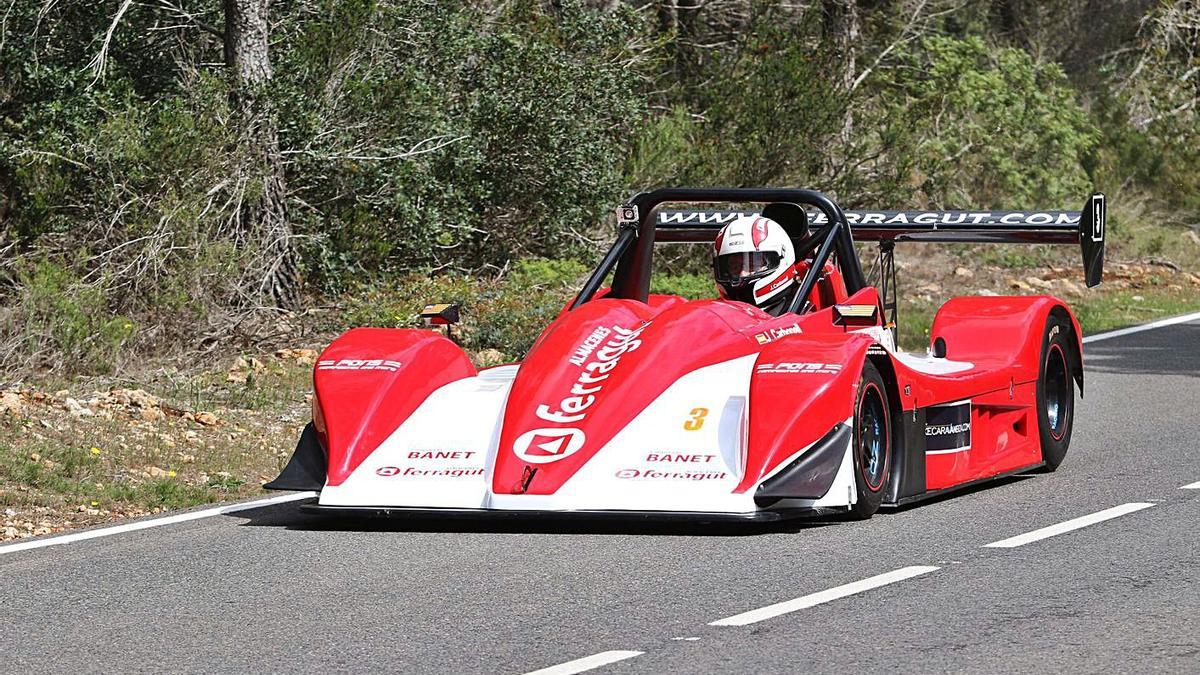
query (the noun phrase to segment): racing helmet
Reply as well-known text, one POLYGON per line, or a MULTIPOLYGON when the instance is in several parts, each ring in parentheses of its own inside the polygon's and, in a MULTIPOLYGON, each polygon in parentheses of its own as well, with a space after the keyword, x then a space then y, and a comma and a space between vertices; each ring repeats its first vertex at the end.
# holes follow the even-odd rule
POLYGON ((796 260, 792 243, 784 228, 778 223, 766 217, 752 215, 738 217, 720 230, 714 243, 713 261, 715 278, 722 298, 744 302, 763 308, 777 304, 786 298, 796 283, 795 267, 796 260))

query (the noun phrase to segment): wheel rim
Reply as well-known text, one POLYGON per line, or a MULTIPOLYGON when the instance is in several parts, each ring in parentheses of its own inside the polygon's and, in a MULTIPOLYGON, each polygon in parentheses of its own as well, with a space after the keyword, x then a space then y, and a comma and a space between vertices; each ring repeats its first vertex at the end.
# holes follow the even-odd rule
POLYGON ((870 490, 875 491, 882 487, 887 462, 888 426, 887 414, 882 392, 874 383, 866 383, 859 406, 859 437, 858 450, 861 468, 865 482, 870 490))
POLYGON ((1065 432, 1068 414, 1067 409, 1069 392, 1069 377, 1064 355, 1060 345, 1052 344, 1047 354, 1047 360, 1045 366, 1044 403, 1046 417, 1052 437, 1056 440, 1061 440, 1065 432))

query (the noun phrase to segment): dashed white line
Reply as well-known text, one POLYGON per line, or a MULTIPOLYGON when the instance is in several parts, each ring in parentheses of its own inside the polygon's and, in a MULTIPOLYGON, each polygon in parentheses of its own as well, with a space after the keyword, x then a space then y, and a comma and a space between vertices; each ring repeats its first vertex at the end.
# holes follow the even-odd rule
POLYGON ((1193 489, 1200 490, 1200 481, 1196 482, 1182 486, 1178 489, 1193 489))
POLYGON ((1156 505, 1152 503, 1137 502, 1124 504, 1060 523, 1009 538, 987 544, 984 547, 1003 548, 1013 548, 1075 530, 1135 512, 1156 505))
POLYGON ((301 492, 263 499, 151 519, 47 538, 8 544, 0 547, 0 555, 70 543, 129 532, 196 520, 282 503, 307 499, 315 496, 316 492, 301 492))
POLYGON ((636 651, 615 650, 608 651, 530 672, 524 675, 571 675, 587 671, 644 654, 644 652, 636 651))
POLYGON ((1200 319, 1200 312, 1174 317, 1139 325, 1083 337, 1083 343, 1088 343, 1105 340, 1131 334, 1188 322, 1200 319))
POLYGON ((715 621, 708 624, 714 626, 742 626, 755 623, 859 593, 893 583, 925 574, 941 568, 934 566, 909 566, 879 575, 765 607, 753 610, 715 621))

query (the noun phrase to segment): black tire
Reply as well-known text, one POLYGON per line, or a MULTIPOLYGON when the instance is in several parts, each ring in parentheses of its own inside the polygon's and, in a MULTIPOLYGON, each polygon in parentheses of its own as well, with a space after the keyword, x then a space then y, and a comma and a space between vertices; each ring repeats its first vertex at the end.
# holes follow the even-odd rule
POLYGON ((1045 471, 1052 472, 1061 464, 1069 446, 1073 424, 1074 400, 1074 384, 1070 369, 1072 344, 1070 325, 1059 316, 1051 315, 1047 320, 1043 336, 1036 392, 1036 403, 1041 452, 1045 471))
POLYGON ((853 519, 868 519, 879 509, 889 479, 892 461, 893 423, 887 389, 883 379, 872 363, 868 362, 864 366, 855 400, 852 444, 857 500, 850 510, 849 517, 853 519))

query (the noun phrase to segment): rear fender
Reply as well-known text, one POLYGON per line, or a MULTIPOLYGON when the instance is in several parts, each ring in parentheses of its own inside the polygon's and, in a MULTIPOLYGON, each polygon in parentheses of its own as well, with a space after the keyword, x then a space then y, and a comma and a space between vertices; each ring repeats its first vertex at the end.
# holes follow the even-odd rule
POLYGON ((746 472, 737 492, 748 490, 795 460, 804 448, 810 446, 852 416, 857 387, 868 349, 875 341, 864 332, 838 335, 804 334, 787 336, 766 346, 757 360, 750 387, 746 472))
POLYGON ((356 328, 340 336, 320 355, 314 373, 314 424, 321 442, 328 454, 328 485, 339 485, 437 389, 453 381, 476 375, 476 370, 464 352, 449 339, 429 331, 398 329, 356 328))
POLYGON ((1083 383, 1081 331, 1077 319, 1063 301, 1051 296, 966 296, 952 299, 943 305, 936 315, 930 334, 931 344, 936 354, 939 350, 936 341, 943 340, 944 354, 948 359, 999 368, 1010 367, 1015 368, 1014 380, 1018 383, 1035 381, 1039 371, 1042 334, 1047 318, 1052 314, 1068 318, 1074 349, 1070 356, 1072 373, 1082 393, 1083 383))

